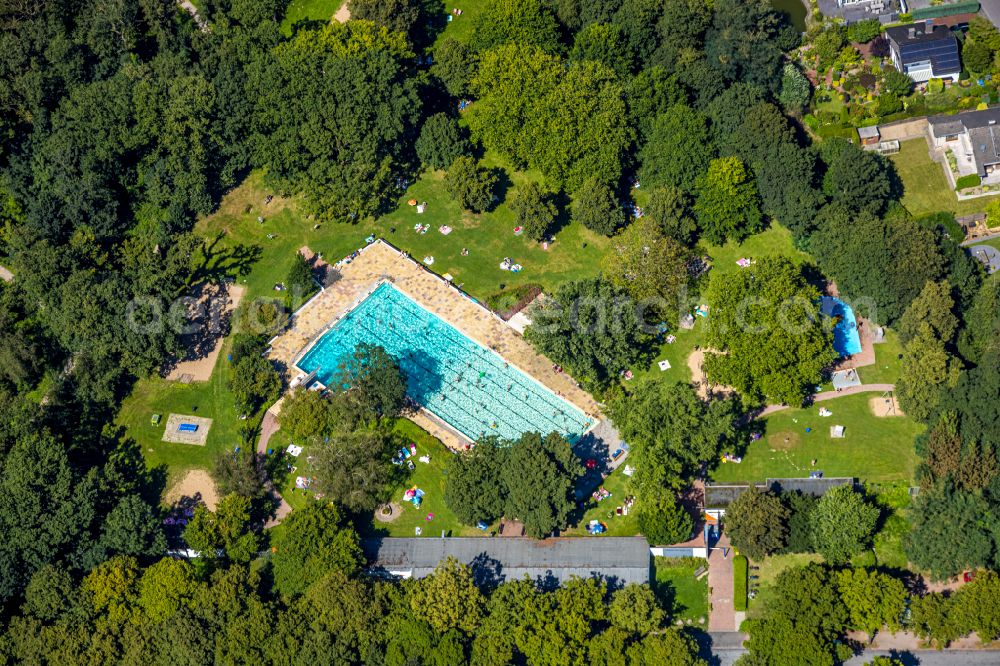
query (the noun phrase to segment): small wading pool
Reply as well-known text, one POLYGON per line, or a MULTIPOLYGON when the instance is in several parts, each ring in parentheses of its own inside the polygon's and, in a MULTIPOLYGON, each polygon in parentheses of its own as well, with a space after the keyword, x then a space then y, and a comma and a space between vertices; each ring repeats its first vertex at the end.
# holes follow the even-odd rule
POLYGON ((833 346, 841 357, 860 353, 862 349, 859 333, 855 316, 851 307, 839 299, 827 296, 821 299, 821 313, 836 319, 833 329, 834 339, 833 346))
POLYGON ((338 321, 309 348, 295 365, 305 373, 317 372, 317 379, 325 385, 330 384, 341 360, 350 355, 359 343, 379 345, 397 359, 408 380, 408 395, 452 428, 473 441, 488 434, 512 439, 532 430, 546 434, 555 430, 573 442, 591 427, 591 421, 583 412, 507 362, 495 352, 481 346, 389 284, 383 283, 338 321))

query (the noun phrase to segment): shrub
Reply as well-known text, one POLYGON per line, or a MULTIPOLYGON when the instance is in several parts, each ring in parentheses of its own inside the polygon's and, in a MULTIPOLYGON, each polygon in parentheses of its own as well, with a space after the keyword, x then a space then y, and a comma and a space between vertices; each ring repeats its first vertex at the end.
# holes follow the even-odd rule
POLYGON ((733 599, 735 611, 740 612, 747 611, 748 561, 744 555, 739 555, 734 558, 733 564, 734 586, 734 595, 733 599))
POLYGON ((878 19, 867 19, 869 20, 860 21, 849 26, 847 30, 847 37, 851 42, 860 43, 866 43, 879 36, 882 30, 881 24, 878 19))
POLYGON ((962 176, 956 180, 956 191, 978 186, 981 184, 981 180, 978 174, 971 174, 962 176))

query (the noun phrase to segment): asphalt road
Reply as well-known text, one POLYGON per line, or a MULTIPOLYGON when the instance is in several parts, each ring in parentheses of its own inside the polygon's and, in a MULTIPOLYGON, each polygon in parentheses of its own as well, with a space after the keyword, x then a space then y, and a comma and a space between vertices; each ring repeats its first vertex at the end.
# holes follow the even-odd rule
POLYGON ((995 26, 1000 26, 1000 0, 980 0, 981 11, 995 26))
MULTIPOLYGON (((956 650, 921 650, 912 652, 900 653, 878 650, 870 650, 846 662, 846 666, 861 666, 872 661, 877 656, 893 656, 901 660, 907 666, 1000 666, 1000 651, 956 650)), ((718 666, 731 666, 746 651, 741 648, 720 648, 712 651, 718 661, 710 662, 718 666)))

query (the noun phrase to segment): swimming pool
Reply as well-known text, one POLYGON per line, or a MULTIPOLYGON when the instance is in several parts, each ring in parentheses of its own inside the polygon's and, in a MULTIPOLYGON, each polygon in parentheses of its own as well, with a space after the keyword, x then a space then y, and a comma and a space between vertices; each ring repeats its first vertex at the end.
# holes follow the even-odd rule
POLYGON ((824 296, 821 303, 821 310, 823 314, 835 318, 835 324, 833 328, 834 339, 833 346, 841 357, 860 353, 862 349, 859 333, 855 316, 851 307, 840 299, 824 296))
POLYGON ((408 395, 455 430, 472 440, 491 434, 510 439, 530 431, 548 432, 556 431, 573 441, 590 428, 592 422, 583 412, 507 362, 496 353, 481 346, 389 284, 383 283, 339 320, 309 348, 295 365, 307 374, 315 370, 319 381, 329 386, 341 360, 353 352, 359 342, 380 345, 396 358, 408 379, 408 395))

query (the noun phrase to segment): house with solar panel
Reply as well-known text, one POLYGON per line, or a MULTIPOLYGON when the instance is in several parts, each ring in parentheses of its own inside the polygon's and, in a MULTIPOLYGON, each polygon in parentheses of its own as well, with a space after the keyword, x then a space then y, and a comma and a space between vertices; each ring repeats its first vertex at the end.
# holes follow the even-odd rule
POLYGON ((930 22, 892 27, 886 30, 886 37, 889 42, 892 61, 896 69, 906 74, 917 83, 923 83, 933 78, 946 79, 957 82, 961 72, 961 67, 957 39, 951 30, 945 26, 936 26, 930 22))

